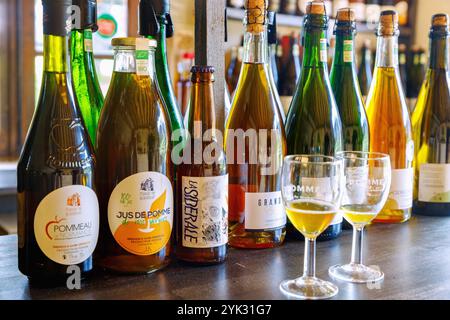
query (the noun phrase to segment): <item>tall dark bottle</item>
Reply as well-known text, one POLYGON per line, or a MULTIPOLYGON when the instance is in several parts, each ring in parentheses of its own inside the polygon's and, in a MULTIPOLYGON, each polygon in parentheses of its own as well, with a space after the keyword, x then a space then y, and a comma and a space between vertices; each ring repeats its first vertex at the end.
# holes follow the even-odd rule
POLYGON ((449 154, 450 146, 449 134, 450 122, 450 80, 448 75, 449 67, 448 63, 449 43, 449 17, 445 14, 437 14, 433 16, 430 37, 430 58, 425 81, 420 91, 416 107, 412 116, 413 134, 416 147, 415 154, 415 189, 413 213, 438 216, 450 216, 450 158, 449 154))
POLYGON ((157 81, 160 89, 162 97, 168 112, 170 118, 171 130, 177 136, 177 131, 180 139, 173 141, 178 151, 181 151, 184 139, 184 131, 179 129, 184 129, 180 107, 177 105, 168 64, 166 39, 173 36, 173 25, 170 13, 170 0, 141 0, 139 10, 139 35, 157 40, 157 47, 155 52, 157 81))
POLYGON ((214 97, 214 68, 206 66, 193 66, 192 71, 192 87, 190 105, 186 118, 187 131, 189 132, 186 146, 183 153, 183 161, 178 168, 178 192, 176 222, 176 243, 175 252, 178 259, 197 264, 212 264, 224 262, 227 254, 228 232, 228 177, 226 167, 226 159, 221 138, 218 140, 218 124, 216 120, 214 97))
POLYGON ((103 105, 104 99, 100 86, 95 66, 95 61, 93 51, 93 44, 92 35, 97 29, 97 0, 73 0, 72 3, 80 9, 80 14, 79 25, 75 25, 71 33, 70 38, 71 73, 73 81, 74 89, 81 111, 83 119, 90 136, 92 144, 95 146, 98 122, 103 105))
POLYGON ((406 91, 407 103, 410 110, 413 110, 415 105, 416 105, 418 96, 425 78, 426 68, 426 58, 425 51, 418 47, 413 47, 411 52, 410 59, 408 66, 407 84, 406 91))
MULTIPOLYGON (((328 23, 328 19, 323 2, 319 1, 313 1, 308 3, 306 16, 304 22, 304 33, 303 38, 304 54, 301 74, 294 97, 287 116, 286 127, 288 154, 319 154, 333 156, 343 150, 343 138, 342 125, 339 113, 329 80, 327 62, 327 39, 326 35, 328 23)), ((340 236, 342 225, 342 216, 337 215, 337 217, 322 235, 317 239, 322 240, 332 239, 340 236)))
POLYGON ((300 76, 301 70, 300 52, 300 48, 297 35, 291 34, 289 41, 289 50, 287 51, 286 60, 284 61, 284 65, 282 73, 280 77, 280 89, 279 93, 280 95, 281 101, 286 111, 292 101, 292 98, 295 92, 296 86, 300 76))
POLYGON ((99 227, 99 206, 94 187, 94 169, 95 161, 92 145, 79 108, 74 98, 71 81, 68 71, 68 40, 66 26, 69 20, 71 0, 43 0, 44 26, 44 68, 41 92, 39 100, 18 165, 18 224, 19 270, 33 281, 46 284, 63 282, 67 275, 68 266, 77 265, 83 276, 92 269, 92 254, 97 243, 99 227))
POLYGON ((366 99, 369 92, 373 76, 373 69, 372 65, 373 65, 372 61, 373 61, 372 53, 370 49, 370 42, 366 41, 363 46, 361 50, 360 57, 360 63, 358 73, 358 78, 360 87, 364 100, 366 99))

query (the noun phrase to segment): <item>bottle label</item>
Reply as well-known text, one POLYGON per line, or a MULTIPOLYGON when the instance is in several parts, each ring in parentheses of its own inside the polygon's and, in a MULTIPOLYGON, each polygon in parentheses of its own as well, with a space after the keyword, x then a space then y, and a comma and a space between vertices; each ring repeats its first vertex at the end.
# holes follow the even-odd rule
POLYGON ((387 202, 384 209, 397 210, 401 210, 408 209, 412 207, 413 199, 413 174, 414 176, 413 168, 409 168, 405 169, 393 169, 391 173, 391 184, 390 191, 387 202))
POLYGON ((450 164, 421 164, 419 172, 419 184, 418 197, 419 201, 425 202, 440 203, 450 203, 450 164))
POLYGON ((182 200, 182 243, 183 247, 194 248, 212 248, 224 245, 228 242, 228 175, 213 177, 183 177, 181 194, 182 200))
POLYGON ((93 48, 92 31, 90 30, 85 30, 84 33, 84 48, 85 52, 93 52, 93 48))
POLYGON ((86 186, 75 185, 60 188, 47 195, 39 204, 36 211, 34 219, 34 232, 37 243, 42 252, 51 260, 62 265, 73 265, 81 263, 91 256, 96 246, 99 232, 99 206, 97 197, 94 191, 86 186))
POLYGON ((326 63, 328 62, 327 57, 327 52, 328 48, 327 44, 327 40, 326 38, 322 38, 321 40, 320 38, 320 60, 321 62, 326 63))
POLYGON ((148 40, 144 38, 137 38, 136 41, 136 74, 140 76, 145 76, 149 75, 149 49, 148 40))
POLYGON ((344 54, 343 56, 344 62, 353 62, 353 41, 351 40, 344 40, 344 54))
POLYGON ((141 256, 151 255, 156 253, 165 248, 170 239, 173 225, 173 191, 171 183, 165 175, 157 172, 142 172, 133 175, 125 179, 118 184, 113 191, 110 197, 108 205, 108 220, 110 229, 115 240, 125 250, 133 254, 141 256))
POLYGON ((268 230, 280 228, 286 225, 286 214, 282 204, 281 191, 275 191, 277 192, 255 193, 245 193, 245 230, 268 230))

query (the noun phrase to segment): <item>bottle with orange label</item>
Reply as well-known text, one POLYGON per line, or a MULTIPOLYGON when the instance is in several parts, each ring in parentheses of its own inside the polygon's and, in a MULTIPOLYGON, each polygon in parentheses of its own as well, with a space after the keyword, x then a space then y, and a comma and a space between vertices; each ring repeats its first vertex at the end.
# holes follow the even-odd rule
POLYGON ((97 138, 98 172, 97 182, 99 193, 100 211, 100 235, 95 257, 98 265, 103 268, 124 273, 149 273, 160 269, 168 264, 171 247, 171 237, 173 221, 173 171, 171 159, 171 137, 170 120, 163 103, 157 83, 154 63, 156 41, 143 38, 118 38, 111 41, 115 51, 114 72, 100 119, 97 138))

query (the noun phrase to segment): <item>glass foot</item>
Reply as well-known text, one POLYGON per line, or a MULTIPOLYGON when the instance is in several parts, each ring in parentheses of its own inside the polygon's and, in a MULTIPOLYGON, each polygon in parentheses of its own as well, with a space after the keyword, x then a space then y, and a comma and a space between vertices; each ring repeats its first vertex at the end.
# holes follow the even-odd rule
POLYGON ((344 265, 336 265, 329 268, 329 274, 332 278, 343 281, 355 283, 365 283, 376 282, 380 281, 384 279, 384 273, 379 270, 360 264, 351 263, 344 265))
POLYGON ((330 298, 334 296, 338 293, 338 287, 331 283, 314 277, 302 277, 297 279, 283 281, 280 285, 280 289, 288 298, 295 299, 312 299, 310 300, 326 299, 330 298))

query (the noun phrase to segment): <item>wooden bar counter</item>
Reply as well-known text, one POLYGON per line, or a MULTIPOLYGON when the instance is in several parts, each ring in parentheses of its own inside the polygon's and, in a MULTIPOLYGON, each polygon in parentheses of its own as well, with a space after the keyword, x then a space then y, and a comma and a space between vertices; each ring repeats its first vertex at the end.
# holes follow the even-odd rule
MULTIPOLYGON (((299 276, 302 272, 304 243, 300 241, 296 242, 289 242, 277 249, 258 251, 247 251, 231 249, 228 261, 223 265, 204 267, 195 267, 175 262, 165 269, 154 274, 135 276, 120 276, 112 274, 97 272, 89 279, 83 282, 81 290, 71 291, 64 287, 48 289, 30 287, 27 278, 20 273, 17 267, 17 236, 5 236, 0 238, 0 299, 178 299, 219 299, 258 300, 285 299, 277 287, 282 280, 299 276)), ((400 225, 373 225, 368 228, 365 235, 365 264, 379 266, 385 274, 385 280, 379 284, 359 285, 335 281, 340 290, 335 299, 450 299, 450 218, 414 217, 410 222, 400 225)), ((345 231, 339 239, 334 241, 318 243, 317 254, 317 276, 329 280, 328 267, 334 264, 349 262, 352 236, 351 231, 345 231)))

